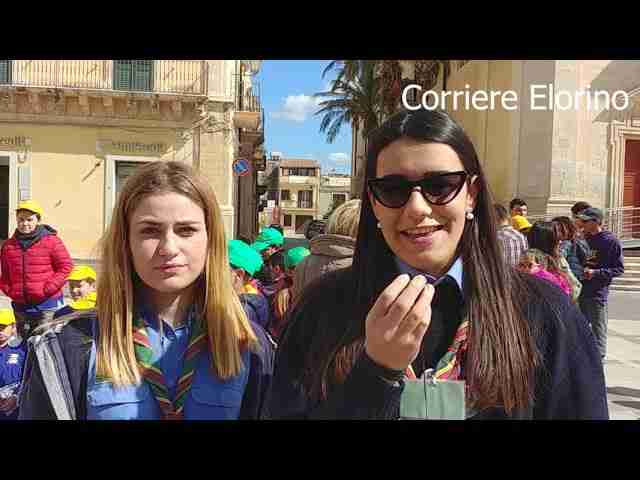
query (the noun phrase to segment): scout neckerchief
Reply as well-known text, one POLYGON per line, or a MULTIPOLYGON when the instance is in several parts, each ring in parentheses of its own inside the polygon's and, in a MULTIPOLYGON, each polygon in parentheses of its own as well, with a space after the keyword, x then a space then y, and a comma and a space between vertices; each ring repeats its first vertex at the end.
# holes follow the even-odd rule
MULTIPOLYGON (((434 378, 444 380, 462 380, 463 373, 464 359, 468 345, 469 320, 461 322, 455 334, 451 345, 443 356, 439 361, 435 369, 434 378)), ((417 378, 411 365, 405 370, 405 375, 410 379, 415 379, 417 378)))
POLYGON ((152 364, 153 352, 148 336, 147 330, 142 315, 138 314, 134 318, 134 331, 133 336, 135 352, 139 367, 143 377, 149 384, 160 407, 165 420, 182 420, 185 399, 192 385, 198 353, 206 348, 207 341, 206 332, 202 324, 201 315, 196 315, 192 322, 192 330, 188 346, 184 355, 182 373, 178 382, 175 400, 171 401, 163 373, 160 367, 160 357, 152 364))

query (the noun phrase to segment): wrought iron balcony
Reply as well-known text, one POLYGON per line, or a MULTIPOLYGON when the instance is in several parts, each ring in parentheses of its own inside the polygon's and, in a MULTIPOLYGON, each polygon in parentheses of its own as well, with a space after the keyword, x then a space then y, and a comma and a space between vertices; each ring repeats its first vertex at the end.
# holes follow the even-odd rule
POLYGON ((207 96, 207 63, 203 60, 0 60, 0 84, 18 87, 49 88, 135 92, 193 96, 207 96))
POLYGON ((262 130, 264 123, 263 118, 264 116, 260 96, 260 83, 249 75, 245 74, 234 74, 234 101, 235 113, 234 115, 236 127, 258 132, 262 130))

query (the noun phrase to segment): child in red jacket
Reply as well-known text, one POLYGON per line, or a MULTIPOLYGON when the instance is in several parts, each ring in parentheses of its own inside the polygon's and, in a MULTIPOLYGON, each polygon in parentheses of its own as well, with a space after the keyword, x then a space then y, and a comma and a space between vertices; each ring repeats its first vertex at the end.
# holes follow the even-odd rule
POLYGON ((53 228, 41 223, 43 209, 35 202, 31 200, 19 203, 16 212, 17 228, 13 236, 3 244, 0 254, 1 267, 0 288, 11 299, 16 318, 16 323, 19 337, 26 338, 38 324, 51 319, 56 310, 63 306, 63 288, 67 278, 73 267, 73 262, 66 248, 53 228))

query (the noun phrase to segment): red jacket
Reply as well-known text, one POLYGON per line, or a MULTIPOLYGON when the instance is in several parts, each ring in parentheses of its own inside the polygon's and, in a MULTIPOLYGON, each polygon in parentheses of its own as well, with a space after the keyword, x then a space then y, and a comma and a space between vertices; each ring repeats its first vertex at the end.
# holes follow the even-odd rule
POLYGON ((63 288, 67 278, 73 268, 73 262, 66 248, 54 229, 46 225, 42 225, 37 239, 24 250, 15 235, 4 243, 0 252, 1 270, 0 289, 16 303, 26 305, 38 305, 49 299, 58 297, 63 294, 63 288))

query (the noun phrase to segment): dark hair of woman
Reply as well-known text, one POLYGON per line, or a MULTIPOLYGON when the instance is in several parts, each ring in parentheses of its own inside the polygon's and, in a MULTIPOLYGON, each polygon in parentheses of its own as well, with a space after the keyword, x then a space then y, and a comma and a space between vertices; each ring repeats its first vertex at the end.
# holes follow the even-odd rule
POLYGON ((552 273, 561 275, 566 278, 559 265, 559 256, 560 258, 559 247, 561 239, 558 229, 558 222, 536 221, 527 234, 527 238, 530 248, 534 248, 539 250, 548 255, 548 263, 547 270, 552 273))
POLYGON ((562 230, 561 239, 565 240, 574 241, 576 238, 577 230, 574 224, 570 218, 566 216, 560 216, 552 219, 552 222, 558 223, 562 230))
POLYGON ((456 152, 470 178, 477 176, 478 191, 473 220, 466 222, 455 256, 462 256, 464 275, 463 286, 464 298, 463 317, 470 320, 469 345, 465 363, 466 381, 472 394, 471 400, 476 408, 501 406, 508 412, 529 406, 534 397, 535 370, 539 363, 539 356, 532 331, 526 319, 523 304, 536 293, 529 291, 523 278, 504 263, 498 240, 494 201, 473 144, 460 125, 444 112, 420 110, 412 112, 403 111, 393 116, 370 135, 368 147, 360 221, 352 270, 355 292, 350 313, 353 318, 338 345, 323 339, 332 337, 327 333, 315 332, 307 352, 308 360, 303 378, 303 385, 311 398, 326 398, 332 386, 343 381, 363 349, 366 316, 385 287, 379 279, 394 268, 394 256, 377 225, 368 192, 367 181, 376 177, 377 158, 383 149, 398 139, 407 138, 420 142, 446 144, 456 152))
POLYGON ((499 204, 495 204, 494 206, 496 215, 496 219, 498 222, 500 224, 504 222, 508 222, 510 218, 509 214, 507 210, 503 205, 499 204))

